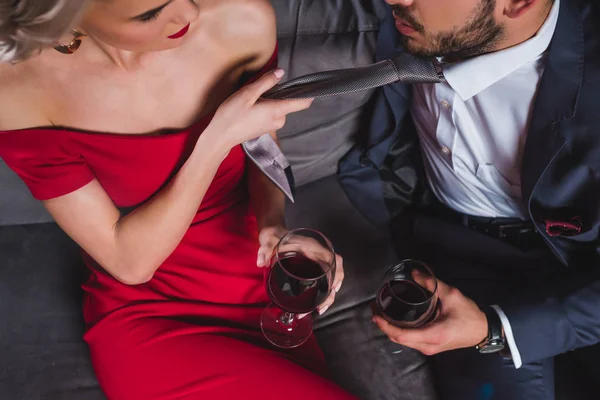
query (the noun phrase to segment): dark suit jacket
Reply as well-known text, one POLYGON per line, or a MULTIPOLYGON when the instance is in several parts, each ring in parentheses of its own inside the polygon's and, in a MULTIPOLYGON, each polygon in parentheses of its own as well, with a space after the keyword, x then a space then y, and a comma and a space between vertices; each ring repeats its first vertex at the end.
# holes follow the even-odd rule
MULTIPOLYGON (((566 268, 573 270, 572 279, 539 292, 517 297, 500 304, 509 319, 524 363, 543 359, 574 349, 600 342, 600 6, 597 0, 561 0, 559 18, 536 99, 528 134, 523 162, 522 179, 523 201, 531 219, 549 247, 566 268), (581 228, 579 233, 559 228, 550 236, 546 225, 553 222, 573 222, 581 228)), ((418 139, 410 116, 411 88, 401 84, 393 84, 381 89, 376 96, 374 112, 368 136, 365 141, 350 151, 340 164, 339 179, 353 204, 375 225, 386 226, 405 208, 421 202, 425 187, 418 147, 418 139)), ((378 42, 377 59, 391 58, 402 51, 391 15, 383 23, 378 42)))

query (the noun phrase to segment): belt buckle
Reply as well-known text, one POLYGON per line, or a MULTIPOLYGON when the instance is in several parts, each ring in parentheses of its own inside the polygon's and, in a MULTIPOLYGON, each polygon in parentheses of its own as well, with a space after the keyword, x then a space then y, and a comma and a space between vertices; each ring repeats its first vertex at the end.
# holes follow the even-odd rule
POLYGON ((535 245, 536 241, 535 235, 530 235, 535 232, 535 231, 532 225, 527 223, 515 223, 511 224, 507 224, 499 225, 498 230, 498 238, 507 242, 520 248, 521 250, 526 251, 535 245))
POLYGON ((524 222, 520 223, 502 224, 498 225, 498 237, 501 239, 508 239, 511 232, 515 232, 517 234, 513 236, 516 238, 521 234, 529 232, 533 229, 529 224, 524 222))

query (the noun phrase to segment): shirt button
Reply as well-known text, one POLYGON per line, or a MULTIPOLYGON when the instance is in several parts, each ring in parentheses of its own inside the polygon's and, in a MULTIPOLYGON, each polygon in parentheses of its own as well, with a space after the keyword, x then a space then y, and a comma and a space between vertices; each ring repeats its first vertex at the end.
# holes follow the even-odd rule
POLYGON ((447 156, 450 155, 451 151, 448 147, 445 146, 441 148, 441 152, 445 155, 447 156))
POLYGON ((442 107, 446 109, 450 109, 451 106, 449 102, 445 100, 444 99, 441 103, 442 107))

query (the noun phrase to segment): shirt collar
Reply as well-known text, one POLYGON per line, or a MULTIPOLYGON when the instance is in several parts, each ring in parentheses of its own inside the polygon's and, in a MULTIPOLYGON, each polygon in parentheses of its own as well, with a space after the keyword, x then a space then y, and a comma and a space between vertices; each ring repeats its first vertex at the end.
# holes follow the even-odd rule
POLYGON ((486 54, 453 64, 444 67, 444 75, 448 83, 464 102, 466 101, 525 65, 538 59, 548 48, 554 34, 558 19, 560 0, 556 0, 546 20, 536 35, 524 42, 512 47, 499 51, 486 54))

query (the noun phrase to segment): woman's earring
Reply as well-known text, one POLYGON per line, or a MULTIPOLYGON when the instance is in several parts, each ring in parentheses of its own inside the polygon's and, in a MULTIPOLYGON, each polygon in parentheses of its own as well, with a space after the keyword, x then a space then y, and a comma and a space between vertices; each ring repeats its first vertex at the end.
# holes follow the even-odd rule
POLYGON ((63 54, 72 54, 76 52, 80 46, 83 38, 87 36, 87 35, 79 31, 74 29, 72 30, 73 38, 71 42, 67 45, 62 44, 55 47, 55 50, 63 54))

